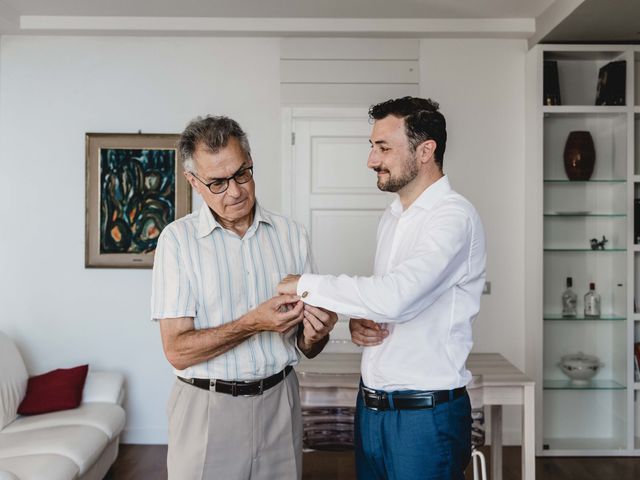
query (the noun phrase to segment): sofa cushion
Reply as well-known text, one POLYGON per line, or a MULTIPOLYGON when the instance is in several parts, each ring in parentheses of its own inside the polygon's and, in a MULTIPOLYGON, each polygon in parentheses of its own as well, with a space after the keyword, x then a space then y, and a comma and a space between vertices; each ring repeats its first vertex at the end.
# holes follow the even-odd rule
MULTIPOLYGON (((66 457, 60 455, 46 454, 40 455, 29 455, 0 459, 0 471, 10 472, 13 476, 6 479, 33 480, 74 480, 79 472, 79 468, 73 461, 66 457)), ((0 480, 4 480, 4 478, 0 472, 0 480)))
POLYGON ((25 397, 18 408, 18 413, 22 415, 31 415, 64 410, 78 407, 82 400, 82 393, 88 370, 88 364, 68 369, 58 369, 29 378, 25 397))
POLYGON ((2 367, 0 371, 0 430, 6 425, 12 422, 16 417, 18 407, 25 394, 28 380, 28 374, 20 353, 10 338, 2 332, 0 332, 0 364, 2 367))
POLYGON ((13 433, 0 432, 0 459, 28 455, 54 454, 68 457, 79 467, 79 475, 83 475, 86 470, 92 466, 102 453, 108 442, 108 438, 102 431, 92 427, 84 426, 60 426, 13 433))
POLYGON ((8 471, 2 470, 0 470, 0 480, 20 480, 20 478, 16 476, 12 473, 8 471))
POLYGON ((84 387, 82 401, 83 403, 92 402, 107 402, 117 404, 121 404, 124 396, 124 377, 121 373, 115 372, 107 372, 95 371, 92 369, 88 373, 84 387))
POLYGON ((122 407, 115 404, 94 402, 96 403, 84 403, 75 409, 49 413, 33 416, 25 416, 19 417, 2 431, 2 434, 7 433, 14 433, 28 431, 37 429, 64 426, 82 425, 96 428, 104 432, 110 440, 119 435, 123 428, 125 423, 125 413, 122 407))

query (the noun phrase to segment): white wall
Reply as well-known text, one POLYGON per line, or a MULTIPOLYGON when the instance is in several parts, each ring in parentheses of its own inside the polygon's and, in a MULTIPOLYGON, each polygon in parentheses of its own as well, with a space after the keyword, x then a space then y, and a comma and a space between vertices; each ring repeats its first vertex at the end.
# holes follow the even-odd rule
MULTIPOLYGON (((421 41, 421 95, 437 100, 447 120, 448 138, 444 161, 445 172, 449 175, 453 188, 467 197, 478 209, 485 227, 487 239, 487 280, 491 282, 492 293, 482 297, 481 311, 474 325, 474 352, 499 352, 520 369, 525 370, 524 302, 525 296, 524 282, 525 134, 525 62, 527 45, 525 40, 455 39, 435 39, 421 41)), ((520 410, 507 408, 504 417, 505 443, 519 443, 520 410)))
POLYGON ((16 339, 32 373, 88 362, 92 368, 121 370, 127 377, 126 409, 128 414, 125 441, 135 443, 161 443, 166 441, 165 404, 173 377, 162 352, 157 325, 149 321, 150 270, 84 269, 85 168, 84 132, 156 132, 179 133, 193 116, 206 113, 224 113, 236 118, 249 134, 255 156, 258 195, 269 209, 280 207, 280 151, 279 44, 277 39, 34 37, 2 37, 0 91, 0 209, 0 328, 16 339))
MULTIPOLYGON (((84 268, 84 132, 180 132, 190 118, 203 113, 224 113, 236 118, 249 133, 255 158, 258 196, 267 207, 279 210, 281 197, 279 47, 278 39, 59 37, 2 37, 0 64, 0 219, 0 328, 17 340, 32 373, 88 362, 94 368, 121 370, 127 376, 127 426, 124 440, 129 443, 162 443, 166 441, 165 403, 173 377, 161 350, 157 326, 149 321, 150 272, 146 270, 100 270, 84 268)), ((482 311, 475 326, 475 351, 497 351, 524 369, 524 144, 525 40, 421 40, 420 62, 421 94, 438 100, 448 121, 449 138, 444 167, 456 189, 468 197, 479 210, 487 230, 489 254, 488 275, 494 291, 483 299, 482 311)), ((504 428, 517 436, 517 416, 507 411, 504 428)))
POLYGON ((447 121, 448 139, 444 162, 445 173, 449 175, 454 189, 466 196, 478 209, 486 230, 488 255, 487 278, 492 284, 492 294, 483 296, 482 309, 474 329, 475 351, 500 352, 519 368, 524 369, 524 325, 523 321, 524 289, 524 134, 525 56, 527 48, 525 40, 423 40, 421 44, 421 94, 438 101, 447 121))

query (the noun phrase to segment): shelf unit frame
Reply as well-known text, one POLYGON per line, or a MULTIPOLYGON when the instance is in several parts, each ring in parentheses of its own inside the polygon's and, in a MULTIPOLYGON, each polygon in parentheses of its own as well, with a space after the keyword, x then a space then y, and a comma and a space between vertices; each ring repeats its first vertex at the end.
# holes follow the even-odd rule
MULTIPOLYGON (((525 264, 527 290, 532 297, 525 305, 525 333, 534 345, 526 350, 527 363, 532 365, 528 372, 536 381, 536 453, 540 456, 640 456, 640 382, 635 381, 633 349, 636 332, 640 331, 640 313, 634 313, 634 298, 637 292, 640 307, 640 279, 635 275, 640 259, 640 245, 634 244, 634 197, 640 194, 640 152, 634 151, 640 140, 634 137, 640 134, 640 105, 636 97, 640 89, 640 45, 538 45, 530 50, 527 57, 527 78, 531 83, 527 88, 527 166, 525 167, 527 200, 525 215, 528 227, 525 231, 525 264), (544 178, 544 145, 545 117, 557 115, 597 115, 601 114, 618 115, 626 119, 626 178, 599 179, 600 183, 626 183, 625 202, 627 212, 615 212, 626 216, 625 245, 610 255, 624 255, 626 267, 626 312, 615 312, 615 320, 604 318, 597 320, 556 318, 555 312, 544 312, 544 254, 557 250, 561 254, 568 249, 548 249, 544 243, 543 232, 545 222, 551 215, 544 211, 543 198, 549 185, 563 182, 563 178, 544 178), (620 324, 624 330, 626 367, 625 384, 615 390, 625 397, 623 423, 620 438, 614 435, 609 443, 603 439, 578 438, 555 441, 559 448, 545 449, 544 414, 544 333, 545 324, 558 324, 563 322, 620 324), (606 60, 620 59, 627 61, 626 78, 626 106, 569 105, 543 106, 543 61, 546 55, 562 60, 563 54, 567 59, 606 60)), ((613 431, 618 419, 613 415, 611 422, 613 431)), ((575 288, 579 296, 583 293, 581 288, 575 288)), ((617 403, 611 392, 611 404, 617 403)), ((569 255, 581 255, 577 250, 569 255)))

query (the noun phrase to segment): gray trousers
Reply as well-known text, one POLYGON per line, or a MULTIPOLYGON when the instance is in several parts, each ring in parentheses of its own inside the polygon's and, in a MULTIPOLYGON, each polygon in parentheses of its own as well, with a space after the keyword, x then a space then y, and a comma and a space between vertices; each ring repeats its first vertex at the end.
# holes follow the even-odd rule
POLYGON ((167 405, 169 424, 169 441, 167 463, 169 480, 300 480, 302 473, 302 424, 297 376, 293 370, 284 380, 261 395, 245 397, 207 391, 176 380, 167 405))

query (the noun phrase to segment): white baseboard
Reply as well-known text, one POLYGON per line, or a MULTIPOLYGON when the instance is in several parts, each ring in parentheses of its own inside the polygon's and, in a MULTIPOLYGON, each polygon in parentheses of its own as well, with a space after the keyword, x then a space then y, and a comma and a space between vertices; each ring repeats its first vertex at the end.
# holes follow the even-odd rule
POLYGON ((121 443, 126 444, 143 444, 147 445, 166 444, 168 443, 168 434, 166 428, 125 428, 121 436, 121 443))

